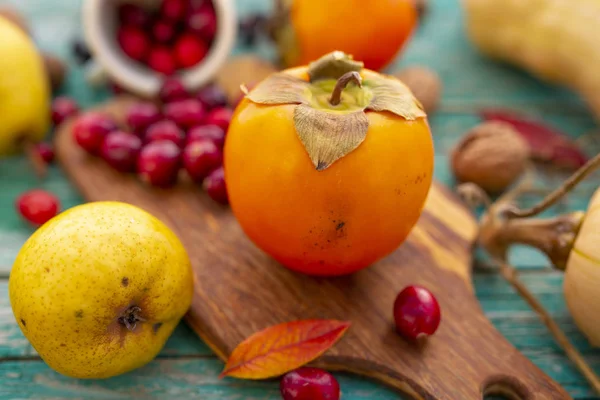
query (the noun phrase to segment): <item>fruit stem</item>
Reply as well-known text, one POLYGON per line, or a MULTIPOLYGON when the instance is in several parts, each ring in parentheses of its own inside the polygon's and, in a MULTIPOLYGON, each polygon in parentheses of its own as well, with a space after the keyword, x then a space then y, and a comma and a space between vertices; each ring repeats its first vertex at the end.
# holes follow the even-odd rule
POLYGON ((138 322, 142 322, 146 320, 140 316, 142 309, 138 306, 131 306, 123 312, 119 318, 118 317, 118 322, 124 326, 130 331, 134 331, 136 327, 138 322))
POLYGON ((553 205, 577 185, 591 173, 600 167, 600 154, 598 154, 575 172, 559 187, 534 206, 526 210, 515 209, 507 210, 506 217, 509 218, 524 218, 534 216, 544 211, 553 205))
POLYGON ((359 73, 355 71, 350 71, 341 76, 338 80, 335 86, 329 101, 331 105, 335 106, 339 105, 341 100, 341 96, 342 92, 350 82, 354 82, 357 86, 362 88, 362 79, 359 73))
POLYGON ((492 257, 499 259, 505 259, 509 248, 514 244, 525 244, 536 248, 545 253, 557 269, 564 270, 582 222, 585 216, 584 212, 576 212, 547 219, 514 219, 506 218, 505 214, 510 210, 509 206, 492 209, 482 217, 480 224, 479 242, 492 257))

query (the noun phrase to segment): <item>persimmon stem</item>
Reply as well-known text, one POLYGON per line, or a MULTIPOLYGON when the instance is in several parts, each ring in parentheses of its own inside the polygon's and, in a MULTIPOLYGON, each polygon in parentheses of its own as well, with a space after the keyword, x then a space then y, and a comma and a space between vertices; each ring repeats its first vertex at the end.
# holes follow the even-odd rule
POLYGON ((335 86, 329 101, 331 105, 336 106, 341 102, 341 96, 342 92, 350 82, 354 82, 357 86, 362 87, 362 79, 359 73, 355 71, 350 71, 341 76, 338 80, 335 86))
POLYGON ((569 359, 574 363, 577 368, 583 375, 596 392, 600 394, 600 379, 586 361, 582 355, 573 345, 565 334, 547 311, 522 282, 518 278, 518 274, 517 270, 502 259, 494 260, 499 264, 501 273, 504 279, 509 283, 537 314, 558 344, 564 351, 569 359))
POLYGON ((528 209, 523 210, 515 208, 506 211, 505 217, 509 218, 525 218, 537 215, 552 206, 566 194, 568 193, 591 173, 595 171, 600 165, 600 154, 598 154, 579 169, 572 175, 558 188, 547 196, 534 206, 528 209))

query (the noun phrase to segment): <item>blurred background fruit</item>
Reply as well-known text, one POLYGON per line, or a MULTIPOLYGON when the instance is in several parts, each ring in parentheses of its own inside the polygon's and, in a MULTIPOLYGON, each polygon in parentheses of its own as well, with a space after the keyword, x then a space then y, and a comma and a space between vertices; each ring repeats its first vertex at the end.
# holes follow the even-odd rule
POLYGON ((19 26, 7 18, 0 16, 0 77, 0 121, 0 156, 14 153, 24 146, 26 142, 37 142, 42 140, 49 126, 50 116, 49 110, 50 98, 50 91, 42 58, 31 39, 19 26))

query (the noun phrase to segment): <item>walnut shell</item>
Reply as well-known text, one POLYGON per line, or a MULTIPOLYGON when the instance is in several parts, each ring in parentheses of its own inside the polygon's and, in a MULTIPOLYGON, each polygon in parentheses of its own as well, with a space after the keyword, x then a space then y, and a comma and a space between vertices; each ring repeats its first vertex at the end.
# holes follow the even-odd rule
POLYGON ((59 58, 51 54, 47 53, 43 53, 43 58, 44 64, 49 81, 51 85, 52 91, 58 90, 62 85, 64 81, 68 68, 66 64, 59 58))
POLYGON ((442 83, 437 73, 427 67, 419 66, 412 66, 399 71, 396 75, 401 81, 409 87, 414 95, 421 103, 427 113, 433 112, 438 106, 442 91, 442 83))
POLYGON ((0 7, 0 17, 3 17, 11 22, 21 29, 25 33, 29 36, 31 36, 31 31, 28 23, 24 16, 15 8, 7 5, 0 7))
POLYGON ((530 154, 528 145, 510 125, 502 122, 486 122, 475 127, 464 136, 453 150, 451 156, 451 167, 458 181, 475 183, 487 192, 493 194, 502 192, 516 180, 525 171, 530 154))

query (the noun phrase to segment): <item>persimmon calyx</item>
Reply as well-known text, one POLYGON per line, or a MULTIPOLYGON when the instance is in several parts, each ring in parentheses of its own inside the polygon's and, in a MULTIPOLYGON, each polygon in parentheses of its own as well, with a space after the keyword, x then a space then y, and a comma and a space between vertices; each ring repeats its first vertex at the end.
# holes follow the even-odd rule
POLYGON ((296 131, 315 168, 319 171, 325 170, 338 160, 357 148, 365 140, 369 125, 369 120, 365 111, 386 111, 408 120, 427 117, 423 107, 404 84, 393 77, 375 73, 361 74, 364 65, 341 52, 337 51, 324 56, 308 66, 309 81, 303 80, 284 71, 271 75, 246 94, 246 98, 257 104, 276 105, 293 104, 297 105, 294 110, 294 123, 296 131))

